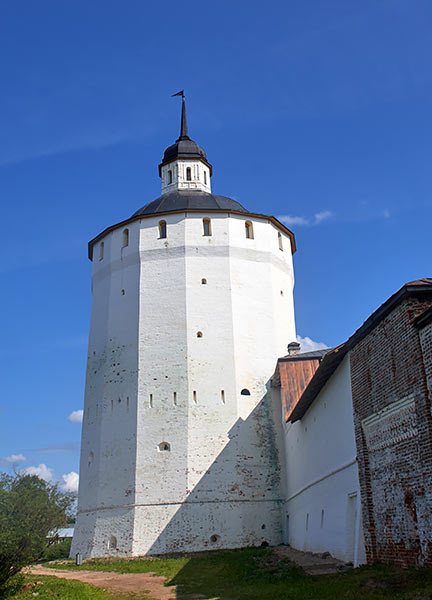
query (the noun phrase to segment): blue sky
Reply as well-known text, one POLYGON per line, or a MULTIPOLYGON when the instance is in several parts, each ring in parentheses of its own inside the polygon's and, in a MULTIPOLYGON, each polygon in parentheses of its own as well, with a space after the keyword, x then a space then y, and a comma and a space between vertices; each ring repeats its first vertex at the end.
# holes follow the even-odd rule
POLYGON ((2 390, 0 408, 2 469, 38 467, 40 473, 73 489, 78 471, 80 424, 66 418, 82 405, 91 295, 86 241, 160 194, 157 166, 164 150, 178 135, 180 101, 169 96, 180 89, 187 90, 190 136, 204 147, 214 168, 213 191, 233 197, 252 211, 277 215, 293 228, 297 238, 295 303, 298 334, 329 345, 339 344, 353 332, 373 310, 406 281, 431 275, 432 159, 431 111, 432 89, 431 53, 432 5, 429 0, 361 0, 298 0, 263 2, 148 2, 133 0, 15 1, 0 0, 0 140, 0 196, 2 200, 1 274, 2 390))

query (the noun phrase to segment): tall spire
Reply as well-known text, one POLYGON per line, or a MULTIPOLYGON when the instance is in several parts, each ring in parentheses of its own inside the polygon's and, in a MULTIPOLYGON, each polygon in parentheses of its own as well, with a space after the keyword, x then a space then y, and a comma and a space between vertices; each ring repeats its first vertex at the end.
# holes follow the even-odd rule
POLYGON ((180 136, 177 141, 184 140, 189 140, 187 124, 186 113, 185 97, 184 90, 181 90, 181 91, 177 93, 172 95, 172 97, 177 96, 182 96, 182 104, 181 121, 180 136))

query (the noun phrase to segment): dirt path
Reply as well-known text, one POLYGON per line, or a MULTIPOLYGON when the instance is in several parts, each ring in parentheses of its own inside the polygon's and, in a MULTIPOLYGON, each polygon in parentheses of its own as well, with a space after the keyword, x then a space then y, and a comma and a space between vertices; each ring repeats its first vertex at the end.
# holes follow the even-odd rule
POLYGON ((47 568, 39 565, 30 568, 25 572, 37 576, 48 575, 70 580, 77 580, 97 587, 101 587, 109 591, 118 592, 142 594, 146 594, 155 600, 174 600, 176 597, 175 587, 164 587, 166 579, 160 576, 153 576, 152 573, 130 573, 124 574, 113 572, 106 572, 86 570, 72 571, 47 568))

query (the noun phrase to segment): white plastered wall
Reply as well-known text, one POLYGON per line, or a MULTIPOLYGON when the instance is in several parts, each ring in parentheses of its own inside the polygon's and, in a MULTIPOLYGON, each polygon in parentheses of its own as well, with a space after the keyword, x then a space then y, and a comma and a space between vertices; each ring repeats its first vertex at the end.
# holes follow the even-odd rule
POLYGON ((314 552, 329 552, 336 558, 358 565, 365 562, 364 544, 361 520, 359 481, 354 430, 349 360, 347 355, 321 391, 301 420, 285 425, 285 444, 287 495, 285 510, 285 541, 296 549, 314 552))
POLYGON ((141 219, 129 225, 129 247, 120 251, 122 229, 116 229, 104 237, 104 259, 100 262, 97 244, 94 252, 93 307, 89 349, 102 348, 97 369, 90 352, 86 390, 86 411, 95 398, 102 398, 106 409, 92 425, 84 419, 81 471, 80 512, 72 551, 89 555, 157 553, 282 542, 281 510, 283 502, 280 477, 279 406, 267 388, 277 357, 286 352, 286 345, 295 338, 292 259, 289 238, 284 235, 284 252, 279 251, 277 229, 266 219, 253 219, 254 239, 245 238, 245 217, 226 213, 181 213, 141 219), (91 447, 96 448, 92 476, 85 463, 91 447), (167 239, 159 239, 158 223, 161 218, 167 222, 167 239), (112 362, 119 373, 127 373, 128 383, 111 377, 112 362), (211 236, 204 235, 202 218, 211 218, 211 236), (170 451, 159 451, 161 442, 168 442, 170 451), (128 409, 118 398, 129 395, 128 409), (244 387, 250 391, 250 397, 239 394, 244 387), (118 546, 108 549, 112 535, 118 546))

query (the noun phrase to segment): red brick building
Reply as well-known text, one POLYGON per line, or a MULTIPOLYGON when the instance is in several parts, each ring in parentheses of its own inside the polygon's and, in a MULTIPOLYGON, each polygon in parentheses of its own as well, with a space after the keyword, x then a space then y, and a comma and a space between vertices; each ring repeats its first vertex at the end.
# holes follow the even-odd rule
MULTIPOLYGON (((404 566, 432 566, 432 279, 426 278, 406 284, 371 315, 359 329, 342 345, 325 353, 308 353, 280 358, 272 385, 280 387, 285 419, 287 464, 290 464, 288 453, 296 451, 296 442, 309 435, 307 428, 315 427, 311 414, 319 414, 319 402, 323 404, 322 410, 332 410, 334 424, 326 434, 317 433, 310 443, 307 460, 318 462, 342 433, 338 425, 338 412, 343 407, 352 407, 352 422, 344 421, 344 426, 352 429, 355 441, 361 511, 360 528, 367 562, 388 561, 404 566)), ((337 465, 332 472, 324 473, 303 487, 309 494, 313 488, 319 494, 319 485, 346 467, 337 465)), ((328 540, 344 527, 341 511, 328 534, 328 540)), ((349 489, 337 488, 330 483, 335 503, 342 500, 335 495, 344 493, 349 500, 349 489)), ((313 539, 304 532, 304 542, 313 550, 313 539)), ((303 543, 297 526, 296 539, 299 548, 303 543)), ((307 521, 315 517, 308 508, 307 521)), ((303 491, 305 501, 312 503, 303 491)))

